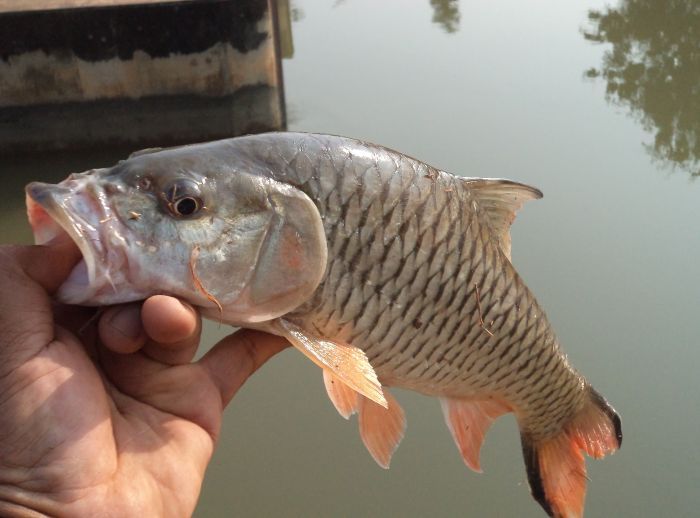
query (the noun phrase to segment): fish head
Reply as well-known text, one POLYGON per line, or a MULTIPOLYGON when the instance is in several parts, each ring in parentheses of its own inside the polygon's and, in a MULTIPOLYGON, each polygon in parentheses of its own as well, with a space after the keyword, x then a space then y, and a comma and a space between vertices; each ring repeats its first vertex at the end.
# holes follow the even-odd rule
POLYGON ((203 309, 205 314, 238 325, 267 321, 289 312, 310 298, 323 277, 327 257, 326 240, 319 211, 309 197, 297 187, 276 180, 251 160, 222 159, 209 156, 206 147, 188 146, 133 156, 113 167, 73 174, 59 184, 30 183, 26 188, 28 215, 37 244, 45 244, 65 231, 80 248, 82 259, 56 293, 56 298, 64 303, 82 305, 105 305, 139 300, 155 294, 166 294, 179 297, 203 309))

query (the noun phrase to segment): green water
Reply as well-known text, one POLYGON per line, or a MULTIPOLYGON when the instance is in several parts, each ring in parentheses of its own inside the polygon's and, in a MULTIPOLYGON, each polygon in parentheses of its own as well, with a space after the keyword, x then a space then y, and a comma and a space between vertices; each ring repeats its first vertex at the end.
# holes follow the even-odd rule
MULTIPOLYGON (((610 459, 589 462, 588 517, 697 517, 700 506, 699 397, 700 259, 700 183, 691 179, 700 169, 700 2, 628 1, 591 18, 589 12, 604 9, 604 2, 508 1, 302 0, 292 2, 294 57, 283 64, 290 130, 325 132, 374 140, 460 175, 510 178, 540 187, 546 197, 525 206, 513 228, 513 262, 546 310, 571 361, 621 413, 625 438, 622 450, 610 459)), ((361 445, 355 420, 343 421, 326 399, 319 369, 290 349, 272 361, 246 385, 226 414, 222 437, 205 482, 197 516, 410 516, 539 517, 545 515, 529 496, 515 423, 511 416, 498 421, 488 437, 481 457, 485 474, 473 474, 464 466, 443 422, 437 401, 410 392, 397 393, 407 413, 408 430, 388 472, 377 467, 361 445)), ((29 240, 20 186, 30 179, 59 179, 71 171, 113 163, 128 150, 97 150, 71 155, 0 158, 5 191, 0 223, 2 241, 29 240)), ((211 324, 205 337, 209 344, 227 331, 211 324)))

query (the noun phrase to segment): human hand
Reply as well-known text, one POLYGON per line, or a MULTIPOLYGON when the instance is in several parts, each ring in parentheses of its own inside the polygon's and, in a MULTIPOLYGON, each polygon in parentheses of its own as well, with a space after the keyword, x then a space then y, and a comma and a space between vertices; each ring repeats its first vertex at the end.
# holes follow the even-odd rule
POLYGON ((288 344, 281 338, 254 331, 242 331, 225 338, 196 363, 191 363, 198 345, 201 326, 200 316, 189 306, 171 297, 155 296, 142 303, 111 307, 92 320, 95 310, 56 305, 49 296, 67 276, 81 255, 74 244, 65 240, 48 246, 0 246, 0 515, 35 516, 39 513, 57 516, 189 516, 195 508, 204 474, 220 430, 223 409, 252 372, 288 344))

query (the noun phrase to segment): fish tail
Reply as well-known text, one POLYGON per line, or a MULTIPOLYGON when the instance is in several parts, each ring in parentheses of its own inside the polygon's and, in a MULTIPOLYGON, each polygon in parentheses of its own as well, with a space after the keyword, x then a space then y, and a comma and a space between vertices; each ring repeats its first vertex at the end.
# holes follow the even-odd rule
POLYGON ((587 386, 587 398, 583 407, 564 427, 558 435, 542 440, 533 441, 526 432, 521 434, 522 448, 532 495, 550 516, 557 518, 581 518, 583 514, 587 479, 585 462, 583 452, 594 458, 601 458, 616 451, 620 447, 622 440, 621 422, 619 416, 609 403, 591 387, 587 386))

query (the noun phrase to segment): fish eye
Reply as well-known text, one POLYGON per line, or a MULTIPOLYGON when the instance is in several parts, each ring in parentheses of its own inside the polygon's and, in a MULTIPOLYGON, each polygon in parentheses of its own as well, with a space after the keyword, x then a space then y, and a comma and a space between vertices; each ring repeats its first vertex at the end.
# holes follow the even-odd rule
POLYGON ((177 217, 191 217, 201 210, 204 206, 200 193, 199 185, 193 181, 185 179, 180 179, 170 184, 163 192, 161 196, 167 208, 171 214, 177 217))
POLYGON ((179 198, 173 205, 173 211, 179 216, 190 216, 197 212, 201 207, 201 200, 198 198, 188 196, 188 197, 179 198))

